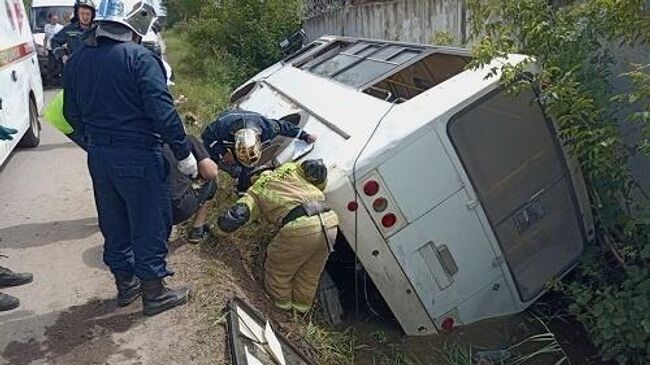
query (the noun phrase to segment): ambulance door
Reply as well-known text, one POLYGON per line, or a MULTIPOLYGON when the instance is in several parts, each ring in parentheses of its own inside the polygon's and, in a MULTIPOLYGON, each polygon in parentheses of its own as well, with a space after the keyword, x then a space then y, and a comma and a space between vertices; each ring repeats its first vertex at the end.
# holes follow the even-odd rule
POLYGON ((18 0, 0 1, 0 98, 2 98, 2 104, 5 126, 17 129, 18 133, 13 141, 7 143, 11 150, 20 138, 29 127, 29 99, 30 79, 29 64, 32 60, 33 46, 31 42, 31 34, 22 2, 18 0))

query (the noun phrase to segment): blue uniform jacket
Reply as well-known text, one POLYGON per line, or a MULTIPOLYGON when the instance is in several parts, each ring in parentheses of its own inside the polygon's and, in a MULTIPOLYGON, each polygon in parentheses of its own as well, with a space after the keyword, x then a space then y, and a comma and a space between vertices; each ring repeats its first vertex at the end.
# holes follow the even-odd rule
POLYGON ((237 131, 243 128, 249 128, 257 130, 260 134, 261 143, 267 142, 279 135, 295 138, 305 139, 308 134, 292 123, 282 120, 277 120, 266 118, 257 112, 236 110, 222 113, 217 119, 207 126, 201 136, 205 146, 213 159, 221 159, 226 153, 228 147, 234 146, 234 136, 237 131))
POLYGON ((161 145, 167 143, 178 160, 184 160, 190 153, 190 147, 181 121, 174 107, 172 97, 168 91, 164 69, 161 60, 146 48, 133 42, 119 42, 103 37, 95 38, 94 32, 86 34, 88 40, 70 59, 65 66, 64 116, 74 129, 75 135, 93 139, 93 135, 117 139, 138 145, 161 145))
POLYGON ((51 42, 51 46, 52 50, 59 48, 67 44, 67 54, 71 55, 82 46, 82 36, 90 29, 84 29, 79 23, 75 21, 68 24, 52 38, 51 42))

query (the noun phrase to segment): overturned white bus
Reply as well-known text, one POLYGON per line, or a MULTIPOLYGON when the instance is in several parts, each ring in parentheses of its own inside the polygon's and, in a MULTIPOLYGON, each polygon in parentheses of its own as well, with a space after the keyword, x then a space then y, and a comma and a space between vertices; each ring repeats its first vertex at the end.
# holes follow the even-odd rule
MULTIPOLYGON (((339 213, 342 233, 407 335, 423 335, 488 318, 522 311, 543 293, 547 282, 568 272, 582 253, 583 247, 594 235, 589 201, 581 172, 562 149, 553 122, 546 117, 531 91, 512 96, 501 90, 497 77, 485 78, 488 70, 504 62, 519 63, 525 58, 517 54, 495 62, 484 70, 465 70, 471 56, 466 50, 341 37, 323 37, 253 78, 231 95, 233 105, 275 118, 298 112, 300 125, 320 138, 307 158, 322 158, 330 168, 330 180, 326 191, 329 204, 339 213)), ((279 149, 271 149, 267 155, 276 155, 279 149)), ((281 150, 287 142, 276 145, 281 150)))

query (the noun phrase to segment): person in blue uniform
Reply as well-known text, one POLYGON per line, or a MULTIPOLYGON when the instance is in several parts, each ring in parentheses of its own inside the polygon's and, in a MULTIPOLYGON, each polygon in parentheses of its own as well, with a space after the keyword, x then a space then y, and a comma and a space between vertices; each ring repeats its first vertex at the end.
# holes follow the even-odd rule
POLYGON ((82 43, 81 39, 84 34, 92 28, 94 19, 96 14, 95 4, 93 0, 78 0, 74 7, 74 16, 70 23, 65 26, 51 39, 50 43, 53 55, 56 59, 66 63, 69 57, 80 47, 82 43))
POLYGON ((179 171, 194 178, 198 173, 196 160, 166 84, 166 79, 161 60, 138 43, 156 18, 155 10, 149 3, 132 0, 102 0, 97 10, 97 27, 84 35, 84 43, 69 60, 64 69, 65 79, 63 114, 76 133, 82 135, 88 151, 88 166, 93 184, 100 228, 104 238, 104 260, 115 277, 119 306, 126 306, 142 295, 144 315, 153 315, 185 303, 189 294, 189 288, 170 289, 162 279, 173 274, 166 262, 168 240, 172 224, 170 188, 166 179, 170 168, 163 155, 163 144, 167 144, 178 162, 179 171))
MULTIPOLYGON (((213 160, 217 162, 218 166, 234 178, 237 178, 237 190, 243 194, 251 185, 250 176, 261 157, 263 146, 279 135, 292 138, 297 138, 308 143, 314 143, 317 137, 304 131, 291 121, 282 119, 278 120, 267 118, 257 112, 241 110, 235 110, 222 113, 203 130, 201 137, 213 160)), ((294 114, 286 119, 298 115, 294 114)))

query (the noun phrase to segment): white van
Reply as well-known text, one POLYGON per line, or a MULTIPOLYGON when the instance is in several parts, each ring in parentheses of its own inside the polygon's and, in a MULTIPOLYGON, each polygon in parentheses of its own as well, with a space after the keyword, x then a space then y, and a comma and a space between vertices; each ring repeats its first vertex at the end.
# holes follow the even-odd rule
POLYGON ((22 0, 0 1, 0 125, 17 129, 18 133, 12 141, 0 141, 0 166, 4 162, 14 148, 19 144, 26 147, 34 147, 39 144, 40 136, 40 124, 38 118, 39 112, 43 106, 43 92, 38 63, 30 27, 22 0))
POLYGON ((545 292, 546 283, 567 273, 576 263, 586 243, 593 239, 594 231, 586 187, 579 167, 567 156, 557 137, 555 125, 544 113, 531 91, 513 97, 500 89, 498 77, 485 78, 490 69, 505 63, 518 64, 525 56, 513 55, 504 60, 496 60, 483 70, 465 70, 471 56, 467 50, 342 37, 322 37, 280 63, 264 71, 234 92, 231 99, 234 106, 277 118, 297 112, 302 115, 299 125, 320 138, 306 158, 322 158, 331 170, 326 194, 330 205, 339 214, 341 238, 351 247, 407 335, 425 335, 484 319, 522 311, 545 292))
POLYGON ((47 75, 48 69, 48 53, 45 41, 44 27, 48 22, 48 18, 50 14, 54 14, 58 16, 60 25, 66 25, 74 15, 74 6, 77 0, 32 0, 29 20, 33 35, 40 66, 40 69, 43 76, 47 75))

